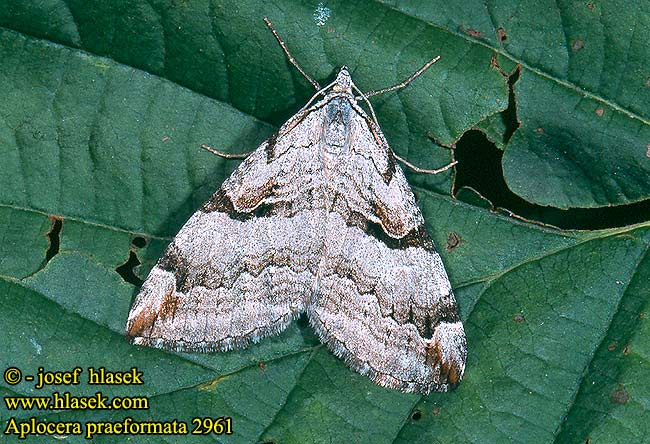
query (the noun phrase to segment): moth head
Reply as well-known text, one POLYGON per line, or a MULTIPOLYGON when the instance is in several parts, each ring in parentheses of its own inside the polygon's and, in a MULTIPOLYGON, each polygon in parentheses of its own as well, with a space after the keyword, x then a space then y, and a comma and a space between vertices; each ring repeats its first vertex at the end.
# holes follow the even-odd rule
POLYGON ((351 77, 346 66, 342 66, 338 74, 333 87, 333 91, 338 92, 345 92, 352 95, 352 82, 351 77))

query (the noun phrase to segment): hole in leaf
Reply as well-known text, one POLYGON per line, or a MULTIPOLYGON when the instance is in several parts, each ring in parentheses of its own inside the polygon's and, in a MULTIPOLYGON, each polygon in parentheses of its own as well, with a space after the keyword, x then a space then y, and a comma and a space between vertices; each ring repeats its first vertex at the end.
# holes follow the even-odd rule
POLYGON ((135 275, 134 270, 135 267, 141 264, 136 254, 132 251, 130 251, 128 260, 123 264, 119 266, 115 269, 118 274, 122 277, 124 281, 136 286, 140 286, 144 283, 140 278, 135 275))
POLYGON ((55 255, 59 253, 60 243, 60 234, 62 230, 63 224, 63 218, 55 216, 48 216, 51 223, 51 227, 49 231, 46 236, 48 237, 49 244, 48 248, 46 252, 45 263, 49 262, 55 255))
POLYGON ((497 34, 500 42, 503 43, 507 42, 508 37, 505 31, 501 26, 497 31, 497 34))
POLYGON ((139 249, 143 248, 147 245, 147 241, 144 237, 140 236, 135 236, 132 240, 131 242, 132 246, 139 249))
POLYGON ((418 421, 421 419, 422 415, 421 411, 417 410, 416 410, 412 413, 411 417, 413 421, 418 421))
POLYGON ((513 193, 506 185, 501 164, 503 153, 478 130, 470 130, 463 135, 456 145, 455 157, 459 162, 454 184, 454 195, 458 196, 458 191, 464 187, 473 189, 492 204, 493 208, 505 210, 530 221, 534 221, 564 229, 592 230, 627 226, 645 221, 650 219, 650 199, 633 204, 599 208, 578 208, 566 210, 532 204, 513 193))

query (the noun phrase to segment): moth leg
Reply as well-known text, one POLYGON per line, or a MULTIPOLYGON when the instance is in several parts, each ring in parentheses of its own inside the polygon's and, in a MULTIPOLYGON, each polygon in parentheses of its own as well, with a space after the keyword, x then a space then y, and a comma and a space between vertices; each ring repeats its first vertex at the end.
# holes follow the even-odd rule
POLYGON ((393 152, 393 156, 402 163, 414 171, 420 173, 430 174, 434 175, 445 171, 458 164, 458 161, 454 160, 445 166, 440 168, 431 170, 418 167, 412 164, 400 156, 393 152))
POLYGON ((249 156, 253 151, 245 153, 227 153, 220 151, 216 150, 212 148, 206 144, 201 144, 201 148, 211 153, 223 158, 230 159, 243 159, 249 156))
POLYGON ((390 87, 372 91, 365 93, 366 98, 400 89, 404 88, 436 62, 440 59, 440 56, 436 56, 425 64, 418 70, 412 74, 406 79, 402 82, 396 85, 390 87))
POLYGON ((264 17, 264 21, 267 26, 271 31, 281 47, 287 57, 288 61, 298 70, 305 79, 309 81, 316 90, 321 90, 320 84, 309 76, 296 61, 289 51, 286 45, 277 32, 267 17, 264 17))

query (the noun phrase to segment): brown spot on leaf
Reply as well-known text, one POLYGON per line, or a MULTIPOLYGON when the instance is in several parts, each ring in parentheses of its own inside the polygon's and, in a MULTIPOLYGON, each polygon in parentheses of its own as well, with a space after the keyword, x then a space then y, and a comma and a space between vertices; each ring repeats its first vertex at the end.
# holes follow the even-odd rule
POLYGON ((266 363, 261 361, 258 364, 259 369, 263 371, 266 369, 266 363))
POLYGON ((535 132, 538 134, 544 134, 544 129, 543 127, 539 127, 537 128, 536 128, 535 132))
POLYGON ((645 82, 645 86, 648 87, 650 87, 650 77, 648 77, 645 82))
POLYGON ((589 2, 585 5, 591 10, 595 9, 594 8, 594 6, 593 2, 589 1, 591 2, 589 2))
POLYGON ((500 67, 498 63, 498 56, 496 52, 493 52, 491 56, 490 63, 491 67, 495 68, 499 70, 500 70, 500 67))
POLYGON ((507 38, 507 34, 504 29, 505 28, 499 27, 497 30, 497 35, 500 42, 503 43, 507 42, 508 36, 507 38))
POLYGON ((520 313, 518 313, 513 316, 513 321, 517 323, 522 323, 525 321, 525 317, 520 313))
POLYGON ((645 153, 646 157, 650 158, 650 143, 646 144, 645 149, 646 147, 645 153))
POLYGON ((600 117, 602 117, 604 114, 604 109, 602 107, 598 107, 597 109, 596 107, 595 113, 600 117))
POLYGON ((629 395, 619 384, 619 387, 614 391, 610 394, 610 399, 612 403, 617 404, 626 404, 629 400, 629 395))
POLYGON ((470 29, 465 29, 465 33, 475 38, 480 38, 482 37, 482 33, 479 31, 475 29, 469 28, 470 29))
POLYGON ((642 313, 639 313, 639 318, 642 319, 646 316, 645 315, 644 312, 640 312, 642 313))
POLYGON ((434 415, 438 415, 440 412, 440 408, 436 407, 437 408, 432 409, 432 414, 434 415))
POLYGON ((623 354, 627 356, 628 354, 629 356, 630 350, 630 346, 628 343, 624 348, 623 350, 623 354))
POLYGON ((613 351, 615 351, 617 349, 617 345, 615 344, 610 344, 607 348, 610 352, 613 351))
POLYGON ((577 52, 584 48, 584 40, 583 40, 579 38, 575 40, 574 40, 572 44, 572 50, 575 52, 577 52))
POLYGON ((451 233, 450 231, 448 238, 445 248, 447 252, 450 252, 460 245, 464 240, 461 236, 456 233, 452 231, 451 233))

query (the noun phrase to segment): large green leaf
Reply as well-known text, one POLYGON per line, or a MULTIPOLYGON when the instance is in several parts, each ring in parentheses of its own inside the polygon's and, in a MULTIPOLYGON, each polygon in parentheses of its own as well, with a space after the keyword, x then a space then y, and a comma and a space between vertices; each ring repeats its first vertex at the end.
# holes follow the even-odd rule
POLYGON ((558 208, 610 206, 634 202, 650 198, 650 73, 647 62, 650 56, 650 3, 618 0, 576 2, 572 1, 517 1, 483 2, 474 0, 459 2, 428 1, 426 5, 414 0, 380 1, 393 9, 491 50, 509 67, 512 61, 520 65, 521 75, 515 87, 517 109, 520 125, 506 149, 503 162, 505 178, 512 190, 529 201, 558 208))
MULTIPOLYGON (((506 217, 448 197, 452 175, 409 175, 429 228, 447 267, 466 323, 469 353, 465 380, 455 392, 421 397, 380 388, 353 372, 318 343, 308 326, 297 322, 279 336, 241 351, 210 354, 177 354, 131 346, 123 338, 125 319, 137 285, 179 227, 237 165, 199 150, 202 142, 232 152, 251 150, 312 95, 309 85, 291 68, 260 18, 269 15, 306 71, 324 83, 345 63, 363 91, 395 84, 438 53, 443 59, 404 91, 373 99, 380 123, 395 150, 417 164, 439 167, 450 155, 431 140, 450 146, 469 128, 482 128, 498 141, 508 129, 497 120, 508 103, 507 75, 519 63, 521 72, 514 89, 520 126, 504 145, 505 178, 515 191, 531 201, 560 207, 597 206, 631 202, 648 197, 648 92, 642 68, 649 52, 643 31, 647 5, 508 3, 330 2, 118 1, 0 1, 0 300, 0 368, 15 366, 30 375, 40 366, 54 371, 93 366, 125 371, 135 366, 144 372, 145 385, 101 387, 108 396, 149 396, 150 411, 8 412, 3 405, 1 417, 77 420, 185 420, 198 416, 233 416, 234 435, 218 437, 157 436, 155 442, 393 443, 470 442, 580 443, 648 442, 650 357, 650 329, 644 316, 650 292, 650 223, 593 232, 564 232, 506 217)), ((49 394, 69 390, 75 395, 93 395, 99 388, 85 384, 36 390, 26 382, 13 386, 0 382, 2 396, 49 394)), ((154 437, 98 436, 93 442, 153 442, 154 437)), ((29 438, 29 442, 53 442, 45 436, 29 438)), ((73 434, 63 442, 87 442, 73 434)), ((2 436, 1 442, 18 442, 14 436, 2 436)))

